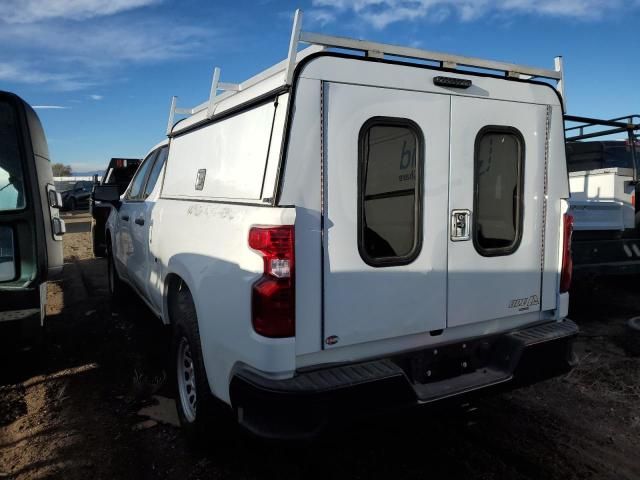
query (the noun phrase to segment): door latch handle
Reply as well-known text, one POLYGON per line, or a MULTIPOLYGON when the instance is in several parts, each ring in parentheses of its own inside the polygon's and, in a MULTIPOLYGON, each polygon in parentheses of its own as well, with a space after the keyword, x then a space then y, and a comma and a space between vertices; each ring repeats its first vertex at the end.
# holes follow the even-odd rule
POLYGON ((470 220, 471 214, 470 210, 465 209, 463 210, 451 210, 451 228, 450 237, 452 241, 466 241, 470 239, 471 235, 471 224, 470 220))
POLYGON ((129 216, 127 215, 122 215, 121 218, 124 221, 129 221, 129 216))
POLYGON ((146 223, 145 222, 144 218, 136 218, 135 223, 138 225, 142 226, 146 223))

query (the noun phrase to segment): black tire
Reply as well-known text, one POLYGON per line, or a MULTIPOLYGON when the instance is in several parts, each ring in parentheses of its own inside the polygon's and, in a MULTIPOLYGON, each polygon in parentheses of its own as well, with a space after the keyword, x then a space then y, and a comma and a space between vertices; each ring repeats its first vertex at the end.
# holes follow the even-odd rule
POLYGON ((627 330, 626 334, 624 338, 625 342, 625 348, 626 352, 629 356, 636 357, 640 356, 640 317, 634 317, 629 319, 627 323, 627 330))
POLYGON ((198 440, 206 438, 208 443, 222 437, 221 431, 228 430, 231 424, 230 410, 224 408, 222 402, 216 399, 210 391, 203 360, 196 311, 190 291, 181 280, 170 298, 170 310, 173 332, 171 355, 171 362, 173 373, 176 404, 179 419, 186 436, 193 446, 199 446, 198 440))
POLYGON ((115 267, 112 249, 108 245, 107 250, 107 276, 109 292, 113 300, 123 299, 127 290, 127 287, 121 279, 115 267))
POLYGON ((107 252, 104 245, 100 245, 98 240, 98 236, 96 232, 96 225, 92 222, 91 232, 92 236, 92 242, 94 257, 99 258, 103 258, 107 256, 107 252))

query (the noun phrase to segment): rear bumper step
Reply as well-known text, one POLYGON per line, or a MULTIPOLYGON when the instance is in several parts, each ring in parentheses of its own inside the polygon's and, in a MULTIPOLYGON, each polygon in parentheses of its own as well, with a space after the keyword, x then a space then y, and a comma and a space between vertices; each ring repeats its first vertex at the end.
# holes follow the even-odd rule
POLYGON ((275 380, 248 369, 238 371, 231 382, 231 401, 241 424, 259 436, 285 438, 312 436, 319 432, 333 418, 359 416, 363 413, 428 404, 443 404, 447 400, 465 401, 473 394, 499 388, 512 388, 548 378, 569 371, 575 363, 572 347, 573 339, 578 335, 578 327, 569 319, 559 322, 548 323, 512 332, 355 364, 334 366, 300 373, 289 379, 275 380))

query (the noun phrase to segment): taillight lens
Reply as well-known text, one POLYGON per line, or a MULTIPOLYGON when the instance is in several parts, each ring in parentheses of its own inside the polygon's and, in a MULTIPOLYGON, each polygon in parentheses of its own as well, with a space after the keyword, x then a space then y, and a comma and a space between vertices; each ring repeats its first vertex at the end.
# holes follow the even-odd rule
POLYGON ((249 246, 261 254, 264 261, 264 269, 262 277, 254 283, 252 291, 252 322, 254 330, 259 334, 268 337, 275 338, 290 337, 295 335, 295 251, 294 226, 275 226, 273 227, 252 227, 249 233, 249 246))
POLYGON ((564 226, 562 266, 560 284, 560 294, 569 291, 572 279, 573 268, 573 264, 571 252, 571 243, 573 230, 574 218, 571 214, 565 214, 563 226, 564 226))

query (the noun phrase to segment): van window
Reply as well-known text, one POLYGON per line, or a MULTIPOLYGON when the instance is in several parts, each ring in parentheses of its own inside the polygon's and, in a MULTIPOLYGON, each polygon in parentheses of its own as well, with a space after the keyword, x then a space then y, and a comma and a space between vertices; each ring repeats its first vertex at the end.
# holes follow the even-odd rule
POLYGON ((7 211, 23 209, 25 206, 25 196, 24 177, 20 151, 18 131, 14 107, 8 103, 0 102, 0 211, 7 211))
POLYGON ((152 165, 157 154, 157 150, 154 150, 142 163, 132 181, 131 187, 127 195, 127 200, 143 200, 143 189, 148 172, 152 165))
POLYGON ((475 153, 475 189, 473 239, 478 253, 487 256, 512 254, 517 248, 520 241, 522 226, 522 202, 524 151, 524 138, 516 129, 505 127, 486 127, 477 135, 475 153))
POLYGON ((421 233, 421 225, 419 218, 421 199, 423 141, 421 133, 417 125, 407 119, 375 118, 366 123, 360 131, 359 148, 359 250, 364 262, 374 266, 383 266, 407 264, 414 260, 419 252, 421 233))
POLYGON ((146 199, 150 195, 154 188, 156 184, 163 166, 165 162, 168 155, 168 148, 164 146, 160 151, 149 176, 145 189, 145 193, 143 198, 146 199))

